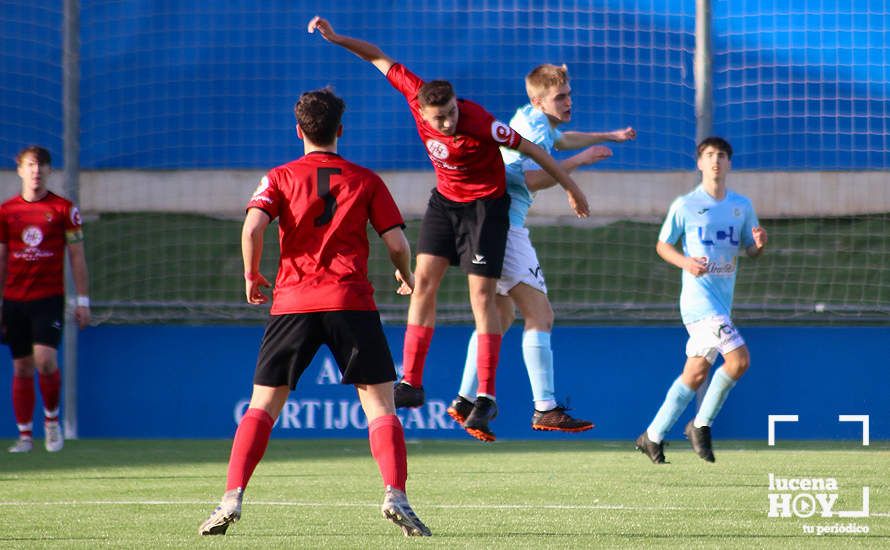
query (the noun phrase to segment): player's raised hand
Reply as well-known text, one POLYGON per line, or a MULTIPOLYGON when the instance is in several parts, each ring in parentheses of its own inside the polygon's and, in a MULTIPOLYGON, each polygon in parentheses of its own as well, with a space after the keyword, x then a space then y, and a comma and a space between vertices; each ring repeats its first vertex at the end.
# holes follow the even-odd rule
POLYGON ((568 196, 569 203, 578 218, 585 218, 589 216, 589 205, 585 195, 577 185, 564 188, 568 196))
POLYGON ((245 285, 246 299, 248 303, 255 305, 263 304, 268 302, 268 296, 262 292, 262 288, 269 288, 272 286, 266 278, 260 273, 256 273, 249 277, 245 275, 245 285))
POLYGON ((413 291, 415 280, 413 272, 407 273, 407 276, 403 275, 398 268, 395 272, 395 278, 400 284, 396 292, 400 295, 410 295, 413 291))
POLYGON ((707 273, 708 257, 686 257, 684 262, 683 269, 696 277, 698 277, 707 273))
POLYGON ((575 158, 584 165, 594 164, 613 156, 613 153, 611 149, 607 147, 599 145, 594 145, 585 149, 576 155, 575 158))
POLYGON ((758 249, 762 249, 767 243, 768 239, 766 230, 759 226, 752 228, 752 236, 754 240, 755 247, 758 249))
POLYGON ((322 37, 328 41, 333 42, 337 35, 329 22, 325 19, 319 16, 314 16, 308 24, 307 31, 310 33, 314 33, 317 29, 322 37))
POLYGON ((622 142, 632 140, 636 138, 636 131, 632 127, 628 126, 628 127, 622 130, 616 130, 611 132, 612 136, 611 141, 616 142, 622 142))

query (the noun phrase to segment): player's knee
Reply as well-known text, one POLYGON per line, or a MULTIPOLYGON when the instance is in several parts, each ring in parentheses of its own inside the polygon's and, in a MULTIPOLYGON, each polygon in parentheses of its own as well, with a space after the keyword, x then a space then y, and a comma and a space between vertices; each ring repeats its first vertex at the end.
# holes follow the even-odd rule
POLYGON ((750 365, 750 355, 746 352, 735 354, 732 358, 727 358, 723 368, 728 375, 735 380, 737 380, 745 374, 750 365))
POLYGON ((706 371, 699 372, 695 372, 687 373, 684 381, 692 390, 696 390, 703 384, 706 379, 707 375, 706 371))
POLYGON ((471 304, 474 308, 478 308, 489 311, 498 311, 495 295, 481 288, 470 289, 470 298, 471 304))
POLYGON ((415 276, 415 286, 412 295, 415 295, 419 297, 425 297, 429 295, 434 295, 436 292, 438 287, 438 283, 434 278, 428 277, 415 276))
POLYGON ((35 360, 34 365, 37 371, 41 374, 46 375, 51 374, 57 370, 58 368, 55 358, 51 357, 36 357, 35 360))
POLYGON ((13 367, 13 373, 15 377, 25 378, 29 378, 34 376, 34 372, 35 370, 33 362, 23 362, 15 361, 13 367))
POLYGON ((551 311, 549 315, 541 315, 527 318, 525 321, 525 330, 536 330, 542 332, 552 332, 554 321, 554 317, 551 311))

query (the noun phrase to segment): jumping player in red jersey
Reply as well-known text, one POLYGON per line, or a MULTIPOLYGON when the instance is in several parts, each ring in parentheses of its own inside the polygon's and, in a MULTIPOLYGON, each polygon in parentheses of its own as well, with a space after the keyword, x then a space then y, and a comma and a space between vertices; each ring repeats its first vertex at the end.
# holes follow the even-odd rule
POLYGON ((395 412, 392 383, 397 375, 373 296, 373 289, 367 274, 369 247, 366 231, 369 222, 383 239, 400 283, 399 294, 409 294, 415 282, 410 269, 410 246, 403 232, 404 220, 383 181, 374 173, 337 155, 337 140, 342 134, 341 117, 346 105, 330 89, 303 93, 295 107, 297 136, 303 140, 305 156, 269 171, 248 203, 242 234, 242 250, 247 302, 261 305, 269 300, 261 288, 271 286, 259 270, 264 233, 271 220, 278 219, 281 252, 270 317, 259 351, 251 401, 235 434, 228 468, 226 490, 221 503, 199 529, 201 535, 224 534, 230 524, 240 519, 243 491, 265 451, 273 425, 293 388, 321 345, 326 343, 337 361, 344 384, 355 385, 368 422, 371 453, 376 460, 386 488, 382 514, 401 528, 406 536, 430 536, 430 531, 413 512, 405 494, 407 462, 403 428, 395 412))
POLYGON ((421 225, 415 274, 416 285, 411 296, 403 356, 404 374, 395 391, 396 406, 419 407, 425 399, 422 383, 423 368, 435 325, 437 291, 449 265, 459 265, 468 276, 469 293, 478 337, 477 359, 479 384, 474 406, 464 424, 466 431, 481 441, 493 441, 495 437, 488 424, 497 414, 495 399, 495 377, 502 334, 495 298, 496 283, 501 274, 509 224, 508 214, 510 199, 506 192, 505 168, 499 150, 501 146, 516 150, 533 159, 566 190, 570 205, 578 217, 585 217, 590 213, 586 197, 569 175, 544 149, 528 141, 474 102, 457 98, 450 82, 439 80, 426 82, 368 42, 336 33, 328 21, 317 16, 309 22, 308 32, 318 31, 325 40, 342 47, 371 63, 386 76, 391 85, 405 96, 437 177, 437 182, 421 225))
POLYGON ((85 257, 80 215, 73 203, 49 191, 46 186, 51 170, 51 154, 43 147, 31 146, 22 150, 16 157, 17 171, 22 183, 21 193, 0 205, 0 279, 3 283, 2 318, 2 339, 9 346, 13 361, 12 403, 19 432, 19 440, 8 450, 12 453, 30 452, 33 447, 32 431, 35 402, 34 371, 38 371, 38 381, 44 405, 45 449, 51 453, 63 449, 64 440, 59 421, 59 410, 61 383, 57 352, 62 333, 64 312, 64 256, 67 249, 77 295, 74 316, 82 329, 89 323, 88 274, 85 257))

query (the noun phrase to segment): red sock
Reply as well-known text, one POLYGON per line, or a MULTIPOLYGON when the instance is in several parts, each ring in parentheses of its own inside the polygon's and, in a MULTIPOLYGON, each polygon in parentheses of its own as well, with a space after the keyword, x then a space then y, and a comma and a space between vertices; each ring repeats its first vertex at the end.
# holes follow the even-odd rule
POLYGON ((500 334, 478 334, 477 359, 478 393, 495 397, 495 375, 498 363, 502 337, 500 334))
POLYGON ((258 463, 262 458, 267 447, 274 421, 266 411, 258 408, 249 408, 244 415, 236 431, 231 452, 228 468, 227 477, 226 491, 240 487, 244 490, 258 463))
POLYGON ((425 360, 428 352, 434 328, 430 327, 408 324, 405 336, 403 352, 403 380, 412 386, 418 388, 422 386, 423 372, 425 360))
POLYGON ((19 427, 20 435, 30 437, 32 434, 32 425, 36 396, 35 392, 34 381, 32 377, 27 377, 13 376, 12 385, 12 398, 14 414, 16 421, 19 427))
POLYGON ((46 414, 46 420, 50 421, 54 420, 58 420, 58 411, 60 400, 61 377, 59 368, 49 374, 38 374, 38 380, 45 411, 55 412, 54 417, 46 414))
POLYGON ((378 465, 384 484, 404 492, 407 478, 407 454, 403 428, 397 416, 392 414, 375 418, 369 425, 369 437, 371 452, 378 465))

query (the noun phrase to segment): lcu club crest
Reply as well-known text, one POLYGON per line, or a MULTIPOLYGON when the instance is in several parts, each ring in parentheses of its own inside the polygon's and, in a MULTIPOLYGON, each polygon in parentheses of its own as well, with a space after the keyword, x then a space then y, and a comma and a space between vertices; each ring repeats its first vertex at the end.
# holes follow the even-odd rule
POLYGON ((698 227, 698 234, 699 240, 702 244, 710 246, 715 245, 715 241, 719 241, 728 240, 731 245, 738 246, 739 242, 735 233, 735 227, 731 226, 726 230, 717 230, 715 233, 713 238, 709 238, 704 228, 702 227, 698 227))

